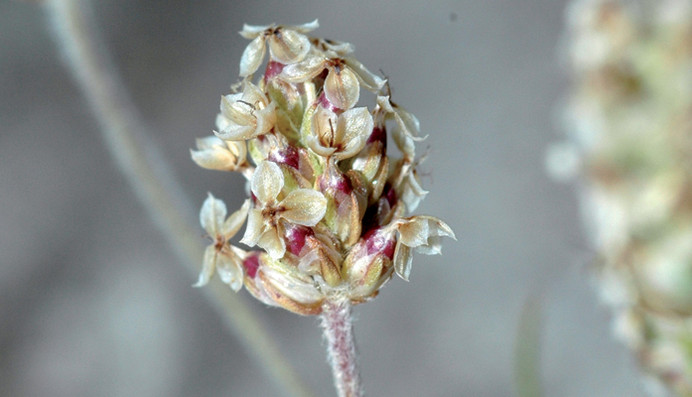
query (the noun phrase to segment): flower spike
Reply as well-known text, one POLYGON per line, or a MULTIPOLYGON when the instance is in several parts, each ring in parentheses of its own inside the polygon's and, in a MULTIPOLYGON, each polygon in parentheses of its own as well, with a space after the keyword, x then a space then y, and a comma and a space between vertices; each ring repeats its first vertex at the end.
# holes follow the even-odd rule
POLYGON ((215 270, 222 280, 237 290, 242 282, 250 293, 262 302, 304 315, 319 315, 329 303, 338 300, 355 304, 371 300, 395 274, 408 281, 414 251, 426 254, 439 254, 442 237, 456 238, 449 226, 435 217, 410 215, 428 193, 421 185, 416 170, 422 159, 416 158, 415 145, 423 139, 418 119, 383 95, 387 81, 373 74, 354 58, 351 44, 311 37, 307 35, 318 26, 316 21, 300 26, 270 25, 244 27, 240 34, 251 41, 241 58, 241 91, 223 95, 213 137, 199 139, 191 153, 194 161, 204 168, 240 172, 247 178, 250 197, 240 210, 227 219, 225 205, 211 196, 204 202, 200 221, 214 243, 207 249, 198 285, 205 285, 215 270), (240 243, 254 249, 247 252, 228 243, 246 219, 247 223, 240 243), (373 109, 356 105, 369 90, 376 105, 373 109), (264 74, 256 80, 253 76, 265 59, 267 47, 270 55, 264 74), (389 134, 397 146, 388 149, 389 134))

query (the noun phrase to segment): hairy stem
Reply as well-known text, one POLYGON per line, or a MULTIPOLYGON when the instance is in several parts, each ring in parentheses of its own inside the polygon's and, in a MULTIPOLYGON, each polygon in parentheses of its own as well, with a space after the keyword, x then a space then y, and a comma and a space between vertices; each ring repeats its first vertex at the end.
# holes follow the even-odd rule
MULTIPOLYGON (((202 259, 203 247, 199 237, 200 232, 188 199, 170 172, 171 168, 160 154, 156 146, 149 141, 147 130, 122 83, 93 23, 87 2, 76 0, 51 0, 43 2, 53 25, 56 40, 63 53, 65 62, 90 106, 100 125, 104 141, 120 170, 151 217, 162 232, 188 271, 196 276, 202 259)), ((311 395, 303 385, 258 319, 228 287, 217 281, 211 283, 201 290, 212 305, 223 317, 229 329, 241 340, 249 353, 267 373, 284 394, 299 396, 311 395)))
POLYGON ((332 370, 336 389, 340 397, 359 397, 363 395, 361 386, 353 328, 351 314, 351 306, 348 300, 328 301, 323 306, 323 311, 321 315, 323 332, 328 344, 328 355, 332 370))

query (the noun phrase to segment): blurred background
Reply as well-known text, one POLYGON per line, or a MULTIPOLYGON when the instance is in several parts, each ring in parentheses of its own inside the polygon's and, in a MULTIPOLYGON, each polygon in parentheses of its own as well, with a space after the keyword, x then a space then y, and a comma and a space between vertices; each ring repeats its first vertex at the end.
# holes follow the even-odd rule
MULTIPOLYGON (((598 303, 590 270, 593 254, 582 234, 574 188, 551 181, 544 169, 544 150, 562 136, 555 115, 566 94, 567 80, 559 55, 566 1, 403 1, 303 2, 293 5, 280 1, 251 2, 107 0, 94 5, 98 23, 139 108, 182 185, 199 206, 210 191, 236 209, 245 195, 241 176, 199 169, 188 157, 195 138, 210 134, 220 98, 237 79, 239 57, 248 42, 237 34, 243 24, 300 24, 319 17, 321 27, 312 35, 351 42, 357 58, 373 71, 383 70, 390 78, 394 100, 418 116, 431 153, 423 167, 423 185, 431 192, 416 212, 442 217, 456 232, 459 242, 444 241, 443 256, 416 256, 410 284, 395 278, 373 302, 356 307, 356 332, 366 393, 371 396, 515 396, 513 354, 521 307, 529 296, 539 297, 543 305, 542 374, 547 396, 644 396, 634 360, 611 336, 609 312, 598 303)), ((1 396, 180 396, 203 395, 268 396, 281 394, 229 333, 198 290, 190 287, 196 276, 185 272, 138 202, 104 148, 95 120, 62 64, 42 9, 34 3, 0 2, 0 374, 1 396)), ((242 291, 243 300, 258 314, 302 377, 319 396, 335 395, 317 318, 301 317, 259 304, 242 291)))

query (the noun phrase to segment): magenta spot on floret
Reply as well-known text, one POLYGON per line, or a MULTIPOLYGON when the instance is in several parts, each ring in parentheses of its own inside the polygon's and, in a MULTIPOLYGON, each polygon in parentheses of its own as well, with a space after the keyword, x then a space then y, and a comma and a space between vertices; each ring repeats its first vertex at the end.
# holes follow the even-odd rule
POLYGON ((391 209, 392 208, 393 208, 396 203, 397 199, 396 191, 395 190, 390 183, 386 183, 384 189, 383 195, 386 199, 391 209))
POLYGON ((367 143, 370 143, 378 141, 384 143, 382 144, 386 146, 387 139, 386 135, 386 132, 383 125, 382 127, 378 126, 374 127, 372 132, 370 136, 367 141, 367 143))
POLYGON ((269 80, 273 78, 281 73, 285 65, 282 64, 278 62, 272 60, 271 59, 267 65, 267 67, 265 73, 265 80, 269 80))
POLYGON ((395 241, 393 240, 387 240, 382 252, 388 259, 392 260, 394 255, 395 247, 395 241))
POLYGON ((366 233, 364 237, 365 243, 366 243, 367 255, 378 254, 383 254, 391 260, 393 258, 395 243, 394 245, 394 241, 387 238, 380 233, 379 232, 380 228, 374 228, 366 233))
POLYGON ((313 230, 309 228, 301 226, 296 226, 287 231, 287 247, 288 251, 295 255, 299 255, 305 244, 306 238, 309 236, 313 236, 314 234, 313 230))
POLYGON ((255 254, 255 255, 248 256, 243 262, 243 265, 245 269, 247 276, 253 279, 255 278, 259 265, 259 255, 255 254))
POLYGON ((345 194, 349 194, 351 193, 353 189, 351 185, 350 180, 346 177, 342 175, 339 176, 332 179, 334 179, 334 186, 337 190, 338 191, 345 194))
POLYGON ((335 173, 328 175, 321 175, 318 179, 318 185, 321 191, 326 192, 337 192, 345 194, 349 194, 352 192, 353 188, 350 181, 347 177, 340 173, 335 173))
POLYGON ((292 167, 299 170, 299 160, 300 158, 298 150, 292 146, 288 146, 280 150, 275 150, 271 152, 269 156, 269 160, 280 164, 284 164, 292 167))
POLYGON ((322 92, 322 94, 318 97, 317 102, 320 105, 324 108, 338 114, 342 112, 343 112, 343 110, 337 107, 329 101, 324 92, 322 92))

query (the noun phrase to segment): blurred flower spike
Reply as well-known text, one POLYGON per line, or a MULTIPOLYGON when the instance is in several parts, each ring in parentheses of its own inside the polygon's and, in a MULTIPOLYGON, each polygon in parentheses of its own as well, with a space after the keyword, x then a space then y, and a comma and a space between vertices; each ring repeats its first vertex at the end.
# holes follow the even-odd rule
POLYGON ((579 178, 580 195, 587 231, 599 256, 600 293, 613 310, 616 333, 634 353, 647 374, 653 395, 669 395, 692 396, 692 171, 691 165, 692 109, 692 0, 574 0, 569 10, 566 49, 573 83, 565 113, 566 141, 552 148, 547 159, 548 170, 560 179, 579 178))
POLYGON ((222 95, 214 135, 197 140, 197 150, 191 150, 192 159, 203 168, 242 173, 248 181, 251 196, 240 209, 228 217, 225 204, 210 194, 202 207, 200 221, 213 243, 207 248, 197 286, 205 285, 215 272, 236 292, 243 286, 264 303, 305 315, 320 314, 324 303, 339 300, 361 303, 371 299, 395 273, 407 281, 411 273, 412 253, 439 254, 441 237, 456 238, 448 225, 434 217, 409 215, 428 193, 421 186, 416 169, 422 160, 415 155, 415 144, 422 140, 419 123, 415 116, 392 102, 387 81, 373 74, 352 56, 353 49, 350 44, 310 37, 306 35, 318 27, 317 21, 298 26, 245 26, 240 33, 251 42, 243 53, 240 64, 240 91, 222 95), (257 250, 244 250, 229 243, 247 218, 247 226, 240 243, 257 250), (374 109, 357 105, 361 97, 361 88, 372 93, 374 109), (399 154, 388 152, 388 127, 399 154), (267 57, 263 76, 253 78, 267 57))

